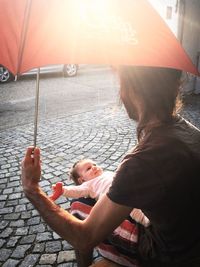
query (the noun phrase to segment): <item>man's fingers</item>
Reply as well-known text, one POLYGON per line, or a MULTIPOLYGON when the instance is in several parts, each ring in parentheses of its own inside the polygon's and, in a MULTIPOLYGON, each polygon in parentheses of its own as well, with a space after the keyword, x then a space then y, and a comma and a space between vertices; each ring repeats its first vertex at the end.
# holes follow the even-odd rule
POLYGON ((25 158, 30 158, 33 153, 34 149, 34 148, 35 147, 31 146, 29 147, 28 147, 26 151, 25 158))
POLYGON ((29 163, 31 159, 32 162, 32 157, 31 156, 34 150, 34 148, 35 147, 31 146, 27 148, 25 155, 21 163, 22 168, 28 163, 29 163))
POLYGON ((36 147, 34 150, 34 165, 37 166, 40 164, 40 149, 36 147))
POLYGON ((40 162, 40 149, 36 147, 31 146, 29 147, 28 147, 26 151, 25 156, 22 162, 22 167, 27 164, 31 164, 29 163, 36 165, 34 166, 38 166, 40 162))

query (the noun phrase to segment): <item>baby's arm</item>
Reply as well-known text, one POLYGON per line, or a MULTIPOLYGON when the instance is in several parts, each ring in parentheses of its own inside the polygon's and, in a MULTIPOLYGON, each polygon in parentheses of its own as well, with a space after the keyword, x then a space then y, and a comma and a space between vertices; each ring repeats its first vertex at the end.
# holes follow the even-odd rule
POLYGON ((68 186, 64 186, 63 189, 63 195, 69 198, 73 198, 88 197, 90 196, 90 192, 89 188, 86 183, 82 183, 84 184, 73 186, 74 185, 68 186))

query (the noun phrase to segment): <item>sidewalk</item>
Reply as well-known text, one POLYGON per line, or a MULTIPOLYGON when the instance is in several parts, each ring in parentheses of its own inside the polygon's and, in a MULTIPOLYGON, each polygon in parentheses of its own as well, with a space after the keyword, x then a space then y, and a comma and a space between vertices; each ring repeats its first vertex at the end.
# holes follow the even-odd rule
MULTIPOLYGON (((0 157, 0 266, 7 267, 29 267, 31 266, 44 267, 56 266, 61 267, 74 267, 76 266, 73 248, 65 241, 64 241, 43 222, 37 212, 25 197, 24 197, 20 183, 20 174, 19 165, 23 157, 26 147, 33 143, 33 124, 28 124, 25 126, 21 126, 0 132, 0 140, 1 144, 0 157)), ((47 194, 51 194, 51 184, 58 181, 62 181, 67 184, 71 183, 67 178, 67 173, 74 161, 83 157, 89 157, 98 162, 105 169, 114 171, 121 160, 126 153, 136 142, 135 123, 129 120, 123 109, 113 109, 107 106, 107 108, 59 119, 41 122, 38 127, 38 145, 41 149, 42 153, 42 166, 43 172, 41 184, 43 189, 47 194)), ((185 100, 187 104, 183 112, 184 116, 196 125, 200 127, 200 95, 189 99, 185 100)), ((69 202, 63 197, 56 202, 67 210, 69 207, 69 202)))

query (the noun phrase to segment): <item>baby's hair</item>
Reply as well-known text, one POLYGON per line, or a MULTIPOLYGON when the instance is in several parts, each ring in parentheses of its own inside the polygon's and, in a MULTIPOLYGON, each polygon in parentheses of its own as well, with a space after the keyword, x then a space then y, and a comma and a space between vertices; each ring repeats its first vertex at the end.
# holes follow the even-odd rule
MULTIPOLYGON (((84 161, 89 160, 93 162, 91 159, 87 158, 82 158, 84 159, 81 159, 75 162, 71 168, 71 170, 69 172, 69 177, 76 185, 80 185, 80 181, 79 183, 78 179, 80 176, 80 174, 78 172, 78 165, 84 161)), ((95 163, 95 162, 93 164, 97 165, 95 163)))
POLYGON ((69 178, 74 181, 75 184, 78 185, 80 184, 78 180, 78 179, 80 176, 78 172, 78 170, 77 165, 82 162, 86 160, 85 159, 81 159, 74 163, 69 173, 69 178))

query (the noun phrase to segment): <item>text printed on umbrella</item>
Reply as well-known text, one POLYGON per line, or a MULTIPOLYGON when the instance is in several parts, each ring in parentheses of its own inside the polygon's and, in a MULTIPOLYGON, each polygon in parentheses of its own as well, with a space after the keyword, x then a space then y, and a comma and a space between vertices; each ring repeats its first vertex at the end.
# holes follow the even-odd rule
POLYGON ((84 17, 86 16, 82 17, 82 26, 85 27, 85 31, 83 32, 87 35, 85 37, 89 39, 101 39, 106 37, 111 38, 112 38, 112 42, 118 43, 120 44, 137 45, 139 41, 138 40, 137 33, 136 31, 131 24, 131 23, 125 21, 118 16, 106 17, 100 17, 102 18, 96 17, 95 19, 88 16, 84 17))

